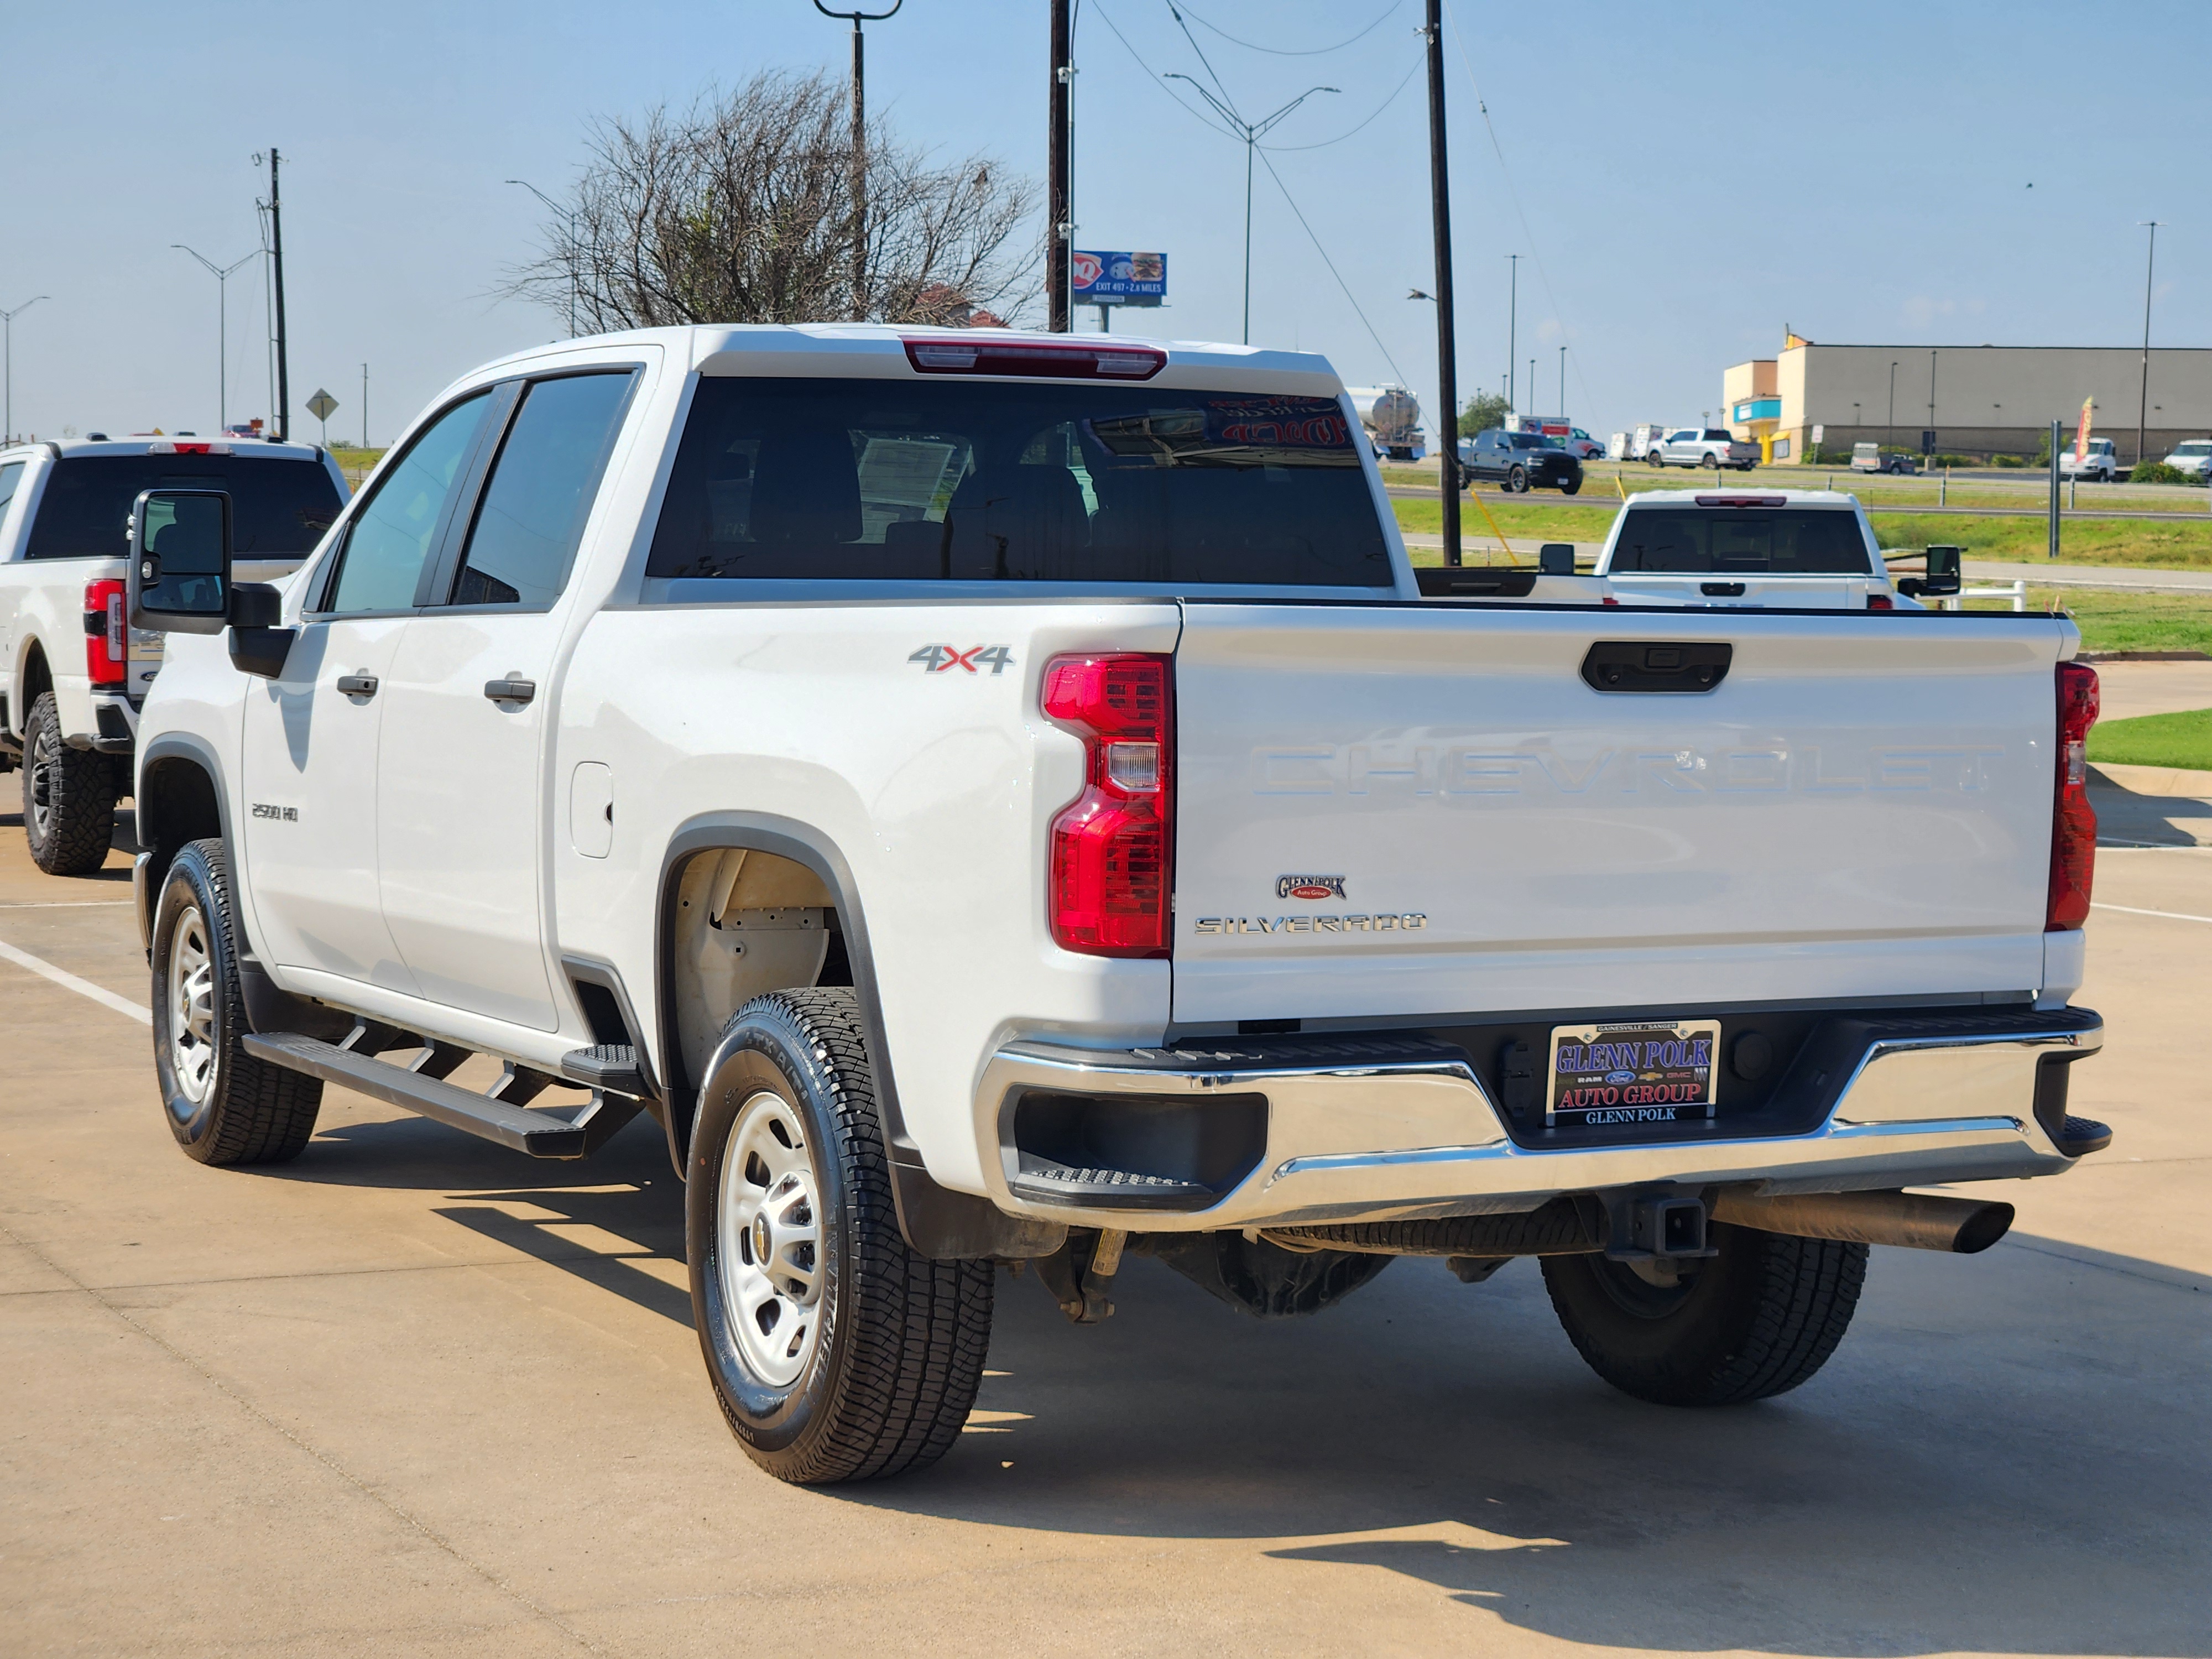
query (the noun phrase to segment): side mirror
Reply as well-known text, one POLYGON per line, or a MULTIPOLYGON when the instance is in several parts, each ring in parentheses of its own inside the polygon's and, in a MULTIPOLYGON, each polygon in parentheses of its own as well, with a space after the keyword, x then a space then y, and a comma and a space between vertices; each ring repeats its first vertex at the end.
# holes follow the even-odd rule
POLYGON ((129 566, 126 577, 127 613, 131 628, 196 634, 218 634, 229 624, 232 555, 231 502, 227 491, 158 488, 143 492, 136 498, 129 524, 129 566))
POLYGON ((1956 595, 1961 591, 1962 548, 1955 545, 1930 545, 1927 550, 1926 575, 1922 592, 1927 595, 1945 596, 1956 595))
POLYGON ((1539 548, 1539 571, 1540 574, 1572 576, 1575 573, 1574 548, 1572 544, 1543 544, 1539 548))

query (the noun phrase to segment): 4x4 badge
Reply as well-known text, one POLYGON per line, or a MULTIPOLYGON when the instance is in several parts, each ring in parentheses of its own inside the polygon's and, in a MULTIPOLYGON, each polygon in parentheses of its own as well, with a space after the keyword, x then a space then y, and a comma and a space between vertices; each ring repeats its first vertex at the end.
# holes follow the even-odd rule
POLYGON ((923 664, 926 672, 945 673, 957 667, 972 674, 978 672, 979 665, 989 665, 993 677, 1000 675, 1014 662, 1009 647, 1005 645, 977 646, 961 650, 947 645, 931 645, 919 648, 909 655, 908 661, 923 664))
POLYGON ((1279 898, 1296 898, 1315 901, 1333 897, 1346 900, 1346 877, 1332 875, 1284 875, 1278 878, 1276 894, 1279 898))

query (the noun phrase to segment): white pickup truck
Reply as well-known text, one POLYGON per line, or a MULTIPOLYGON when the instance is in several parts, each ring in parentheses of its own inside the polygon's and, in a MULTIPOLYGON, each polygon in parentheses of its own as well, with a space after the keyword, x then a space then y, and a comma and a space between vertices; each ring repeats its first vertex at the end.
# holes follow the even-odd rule
POLYGON ((142 490, 163 487, 216 488, 229 494, 240 577, 259 580, 292 571, 334 521, 346 494, 343 474, 319 448, 250 440, 205 441, 182 435, 24 445, 0 450, 0 770, 21 765, 23 823, 34 862, 50 874, 82 874, 100 867, 110 849, 116 799, 131 794, 137 709, 161 662, 161 635, 125 629, 123 580, 131 506, 142 490))
POLYGON ((1441 1257, 1466 1282, 1534 1255, 1569 1337, 1601 1376, 1644 1400, 1711 1407, 1779 1394, 1820 1368, 1852 1316, 1870 1243, 1978 1250, 2010 1224, 2008 1205, 1902 1189, 2060 1173, 2110 1134, 2064 1110, 2069 1065, 2100 1047, 2099 1016, 2075 1006, 2094 848, 2081 755, 2097 694, 2063 617, 1588 606, 1424 598, 1342 385, 1317 356, 1123 338, 830 325, 672 329, 566 343, 485 366, 438 397, 283 590, 233 580, 220 495, 151 491, 137 509, 131 614, 176 634, 139 728, 140 908, 152 971, 154 1062, 170 1129, 195 1159, 241 1164, 300 1154, 330 1081, 541 1158, 584 1157, 642 1110, 683 1175, 691 1291, 706 1370, 735 1435, 777 1477, 823 1482, 917 1468, 955 1443, 982 1373, 997 1272, 1029 1263, 1072 1321, 1105 1317, 1125 1260, 1148 1254, 1253 1315, 1313 1313, 1405 1256, 1441 1257))
POLYGON ((2109 483, 2126 477, 2130 469, 2119 459, 2116 441, 2110 438, 2091 438, 2085 443, 2065 444, 2060 453, 2060 476, 2069 479, 2109 483))
POLYGON ((1958 592, 1956 562, 1946 575, 1892 577, 1869 521, 1856 497, 1844 492, 1791 490, 1649 491, 1632 495, 1616 515, 1589 580, 1618 604, 1863 610, 1919 609, 1919 597, 1958 592))

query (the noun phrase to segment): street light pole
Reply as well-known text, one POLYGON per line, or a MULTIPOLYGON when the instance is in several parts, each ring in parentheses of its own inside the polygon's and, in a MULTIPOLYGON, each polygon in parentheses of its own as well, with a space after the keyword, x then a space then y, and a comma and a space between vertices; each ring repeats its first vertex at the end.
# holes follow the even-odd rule
POLYGON ((854 320, 866 320, 866 146, 864 101, 864 51, 862 23, 866 21, 884 21, 897 13, 904 0, 895 0, 888 12, 878 13, 831 11, 821 0, 814 0, 818 12, 833 18, 850 20, 852 27, 850 198, 852 205, 851 279, 854 320))
POLYGON ((0 431, 0 442, 14 442, 14 429, 12 417, 12 322, 14 316, 50 296, 40 295, 27 301, 12 310, 0 313, 0 335, 4 335, 5 380, 5 400, 4 431, 0 431))
POLYGON ((1567 348, 1563 344, 1559 348, 1559 408, 1562 419, 1565 418, 1567 408, 1565 386, 1567 348))
POLYGON ((2142 222, 2150 232, 2147 254, 2145 314, 2142 362, 2142 386, 2139 406, 2138 437, 2136 460, 2138 465, 2147 459, 2145 452, 2148 393, 2148 358, 2154 263, 2155 232, 2162 222, 2142 222))
POLYGON ((1339 88, 1314 86, 1266 117, 1253 122, 1245 121, 1232 107, 1191 76, 1171 71, 1166 78, 1184 80, 1242 135, 1247 146, 1247 185, 1244 219, 1244 257, 1243 343, 1249 344, 1250 259, 1254 168, 1256 140, 1316 92, 1340 93, 1339 88))
POLYGON ((1462 564, 1457 448, 1458 420, 1455 332, 1446 133, 1446 107, 1440 0, 1427 0, 1425 26, 1427 52, 1433 252, 1437 295, 1439 404, 1436 423, 1439 439, 1440 526, 1443 562, 1449 568, 1462 564))
POLYGON ((219 295, 219 362, 218 435, 227 431, 227 278, 257 256, 252 252, 227 267, 220 267, 186 245, 173 244, 173 248, 185 252, 217 278, 219 295))
POLYGON ((1893 360, 1890 367, 1888 410, 1887 428, 1887 442, 1890 447, 1895 448, 1894 427, 1894 403, 1896 373, 1899 363, 1893 360))
POLYGON ((577 318, 580 281, 575 215, 573 208, 564 208, 528 181, 519 179, 508 179, 502 182, 526 189, 550 210, 565 220, 568 227, 565 258, 570 278, 570 291, 568 314, 568 337, 577 337, 577 318))
POLYGON ((1509 261, 1509 349, 1506 374, 1506 398, 1509 412, 1516 407, 1514 374, 1514 357, 1517 348, 1516 337, 1517 320, 1517 252, 1504 256, 1509 261))

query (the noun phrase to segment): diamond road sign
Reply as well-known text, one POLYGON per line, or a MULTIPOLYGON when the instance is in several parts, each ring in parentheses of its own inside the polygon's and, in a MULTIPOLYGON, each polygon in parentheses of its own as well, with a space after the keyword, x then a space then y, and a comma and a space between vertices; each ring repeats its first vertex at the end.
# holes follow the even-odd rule
POLYGON ((318 420, 326 422, 330 416, 338 409, 340 404, 325 390, 319 389, 307 399, 306 407, 318 420))

